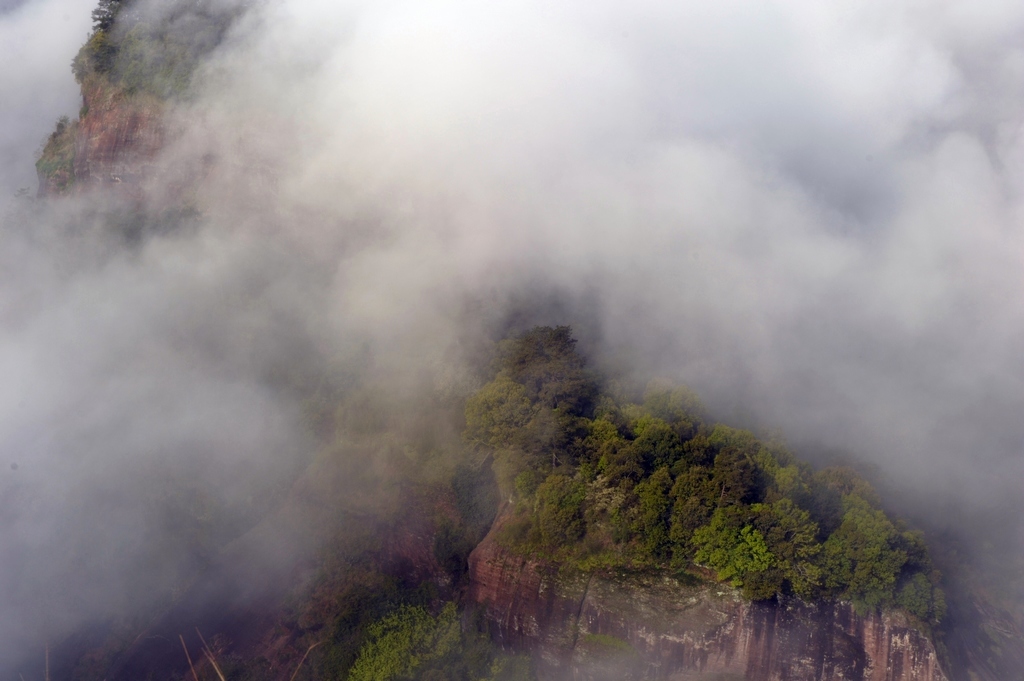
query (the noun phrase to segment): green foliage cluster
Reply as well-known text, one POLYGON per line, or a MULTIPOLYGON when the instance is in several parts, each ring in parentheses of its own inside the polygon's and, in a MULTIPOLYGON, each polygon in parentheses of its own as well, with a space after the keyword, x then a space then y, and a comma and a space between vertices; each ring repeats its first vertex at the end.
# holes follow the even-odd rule
POLYGON ((363 646, 348 675, 349 681, 388 681, 409 676, 422 665, 448 655, 456 648, 461 636, 457 612, 454 603, 448 602, 437 617, 432 617, 422 606, 405 607, 375 623, 369 627, 369 639, 363 646))
POLYGON ((74 183, 74 171, 73 167, 75 151, 75 139, 77 127, 77 121, 72 123, 67 116, 62 116, 58 121, 54 131, 47 139, 39 159, 36 163, 37 170, 41 176, 48 178, 58 191, 63 192, 69 189, 74 183))
POLYGON ((173 8, 158 15, 136 10, 133 0, 101 0, 93 13, 93 32, 71 64, 77 80, 83 84, 90 75, 102 76, 128 93, 143 92, 163 98, 183 95, 201 58, 218 45, 238 10, 220 9, 214 2, 199 2, 173 8))
POLYGON ((428 589, 417 588, 381 571, 376 559, 381 547, 380 538, 372 525, 361 526, 359 518, 351 517, 351 533, 326 546, 318 572, 309 588, 300 588, 293 596, 291 616, 307 634, 298 644, 299 650, 318 643, 311 653, 300 678, 344 678, 356 660, 372 625, 394 611, 397 604, 424 607, 436 596, 428 589))
POLYGON ((403 606, 369 626, 368 635, 347 675, 348 681, 390 681, 402 679, 419 679, 423 681, 528 681, 534 678, 528 658, 495 654, 482 634, 463 633, 458 610, 453 602, 447 602, 435 617, 421 606, 403 606))
POLYGON ((576 351, 570 328, 537 328, 500 346, 493 379, 467 401, 465 438, 491 452, 503 496, 514 501, 513 517, 505 523, 504 541, 523 551, 541 552, 582 568, 628 564, 683 569, 702 565, 755 601, 791 594, 806 599, 832 598, 852 601, 858 608, 901 607, 928 624, 939 622, 945 611, 944 597, 922 537, 886 516, 869 484, 848 468, 813 469, 779 445, 762 442, 749 432, 709 422, 697 397, 687 388, 654 382, 636 400, 602 391, 576 351))
POLYGON ((126 4, 124 0, 99 0, 97 7, 93 10, 91 15, 93 20, 94 31, 110 31, 113 27, 118 14, 126 4))

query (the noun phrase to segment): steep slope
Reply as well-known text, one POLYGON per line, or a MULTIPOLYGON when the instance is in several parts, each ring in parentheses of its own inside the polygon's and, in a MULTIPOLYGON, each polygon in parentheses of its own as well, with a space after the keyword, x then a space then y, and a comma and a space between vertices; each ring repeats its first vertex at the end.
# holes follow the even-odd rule
POLYGON ((83 189, 115 185, 136 193, 152 162, 162 147, 164 133, 162 125, 163 104, 156 96, 141 94, 131 95, 98 79, 83 85, 83 109, 88 112, 79 120, 75 146, 74 175, 76 187, 83 189))
POLYGON ((202 652, 202 636, 228 677, 288 681, 310 645, 319 645, 304 665, 311 678, 333 678, 350 664, 365 625, 426 588, 432 600, 453 598, 453 577, 440 563, 434 546, 444 520, 457 520, 458 512, 450 491, 443 487, 388 485, 363 465, 382 456, 372 441, 321 456, 294 485, 281 505, 248 533, 225 546, 215 562, 186 588, 165 612, 149 613, 145 623, 120 636, 110 636, 71 664, 63 664, 72 679, 88 679, 173 681, 190 674, 184 644, 202 677, 216 675, 202 652))
POLYGON ((496 529, 471 553, 469 599, 483 608, 495 640, 512 650, 527 650, 536 653, 538 678, 595 681, 618 679, 729 679, 755 681, 821 681, 825 679, 859 681, 947 681, 931 641, 898 612, 857 614, 849 603, 806 603, 799 601, 752 603, 731 588, 690 578, 683 581, 667 573, 628 573, 622 572, 560 573, 559 566, 521 556, 498 545, 496 529))
POLYGON ((605 391, 600 378, 588 372, 568 328, 537 328, 503 344, 493 367, 493 379, 467 400, 467 437, 493 456, 506 503, 500 520, 470 556, 469 601, 482 608, 494 639, 513 650, 533 652, 541 679, 658 679, 719 678, 809 681, 832 679, 875 681, 947 680, 929 633, 945 617, 945 598, 923 538, 883 510, 872 487, 849 468, 814 470, 778 444, 763 442, 750 433, 710 422, 695 395, 680 386, 654 381, 644 389, 605 391))
POLYGON ((82 106, 77 121, 62 119, 48 141, 36 165, 39 181, 39 196, 52 196, 104 188, 131 199, 140 199, 142 180, 153 176, 151 165, 166 141, 163 119, 167 104, 187 94, 198 63, 219 45, 232 25, 246 11, 247 3, 228 0, 169 3, 158 11, 134 0, 101 0, 93 14, 94 30, 72 63, 74 74, 82 90, 82 106))
POLYGON ((162 122, 164 103, 153 95, 130 93, 99 75, 91 75, 82 86, 83 107, 79 120, 58 130, 47 145, 37 166, 40 197, 83 192, 103 188, 116 191, 129 198, 140 198, 142 182, 163 145, 164 133, 162 122))

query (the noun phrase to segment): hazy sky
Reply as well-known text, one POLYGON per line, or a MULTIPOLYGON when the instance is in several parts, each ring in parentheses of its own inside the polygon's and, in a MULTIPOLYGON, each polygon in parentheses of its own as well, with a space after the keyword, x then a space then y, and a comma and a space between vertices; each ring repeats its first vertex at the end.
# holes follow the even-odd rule
POLYGON ((28 188, 34 194, 37 185, 34 165, 35 155, 61 115, 76 116, 81 103, 79 91, 70 70, 71 61, 86 37, 91 26, 90 12, 95 4, 92 0, 0 0, 0 41, 4 66, 0 71, 0 201, 4 201, 19 189, 28 188))
MULTIPOLYGON (((526 2, 294 0, 266 3, 253 10, 201 72, 194 98, 168 114, 173 141, 161 161, 170 172, 215 163, 196 194, 205 222, 194 232, 156 239, 123 254, 88 229, 84 200, 57 202, 40 218, 11 217, 0 243, 0 465, 0 499, 21 488, 16 519, 0 531, 0 555, 46 556, 81 527, 114 521, 93 544, 104 549, 148 533, 135 490, 170 472, 206 470, 228 477, 241 466, 261 480, 301 449, 294 407, 269 378, 281 367, 321 367, 371 348, 377 366, 396 373, 441 375, 464 328, 489 324, 523 301, 562 299, 567 318, 596 331, 588 343, 612 364, 686 380, 722 415, 782 429, 794 442, 847 451, 877 465, 897 489, 970 506, 1018 508, 1024 464, 1024 236, 1022 232, 1024 8, 1019 2, 526 2)), ((88 30, 89 0, 32 0, 0 14, 0 95, 0 188, 7 195, 32 182, 35 151, 59 114, 74 114, 79 104, 68 64, 88 30)), ((123 578, 122 571, 83 545, 98 603, 123 578)), ((26 602, 25 585, 0 580, 0 622, 26 602)))
MULTIPOLYGON (((210 70, 208 95, 186 115, 195 124, 182 142, 269 170, 275 193, 218 202, 225 213, 271 202, 288 237, 339 260, 333 295, 346 322, 386 326, 445 325, 441 307, 462 296, 505 299, 526 288, 545 288, 597 301, 604 343, 634 346, 637 363, 690 380, 713 401, 783 427, 793 438, 857 450, 908 482, 992 500, 1015 491, 1022 469, 1021 314, 1021 31, 1024 12, 1012 3, 689 3, 655 1, 631 4, 414 2, 272 3, 210 70)), ((221 198, 252 187, 251 177, 230 177, 216 190, 221 198)))

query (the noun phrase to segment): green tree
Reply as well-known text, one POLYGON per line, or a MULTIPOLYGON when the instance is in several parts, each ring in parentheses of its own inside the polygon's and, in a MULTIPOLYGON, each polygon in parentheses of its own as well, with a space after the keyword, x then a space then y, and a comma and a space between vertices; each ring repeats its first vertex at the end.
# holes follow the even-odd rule
POLYGON ((639 482, 643 477, 644 473, 643 459, 639 451, 628 441, 623 438, 618 438, 602 443, 599 451, 600 457, 597 468, 599 472, 605 475, 610 485, 618 485, 625 481, 639 482))
POLYGON ((598 467, 603 457, 611 451, 627 442, 620 434, 617 427, 604 414, 600 418, 586 421, 588 431, 581 442, 580 460, 598 467))
POLYGON ((643 406, 651 415, 670 424, 683 441, 693 437, 702 421, 704 407, 696 394, 684 386, 676 386, 664 381, 651 381, 645 390, 643 406))
POLYGON ((454 603, 447 603, 437 617, 433 617, 422 607, 403 607, 396 612, 383 618, 369 627, 367 642, 363 645, 348 675, 349 681, 388 681, 408 677, 425 662, 443 657, 457 648, 461 638, 461 631, 457 612, 454 603))
POLYGON ((584 520, 584 503, 586 496, 585 486, 580 482, 564 475, 552 474, 540 486, 537 491, 537 517, 542 538, 545 543, 552 545, 575 542, 583 536, 586 528, 584 520))
POLYGON ((693 466, 677 477, 671 493, 674 500, 670 523, 670 539, 673 543, 673 553, 677 559, 686 559, 692 557, 692 548, 690 541, 695 530, 709 522, 718 496, 709 470, 700 466, 693 466))
POLYGON ((638 459, 645 470, 652 471, 664 466, 671 466, 684 455, 683 443, 674 429, 661 419, 646 415, 639 418, 633 428, 636 436, 632 444, 638 459))
POLYGON ((635 493, 639 501, 637 529, 644 552, 650 557, 666 557, 669 549, 669 526, 671 506, 669 494, 673 484, 671 476, 667 467, 661 467, 649 478, 636 486, 635 493))
POLYGON ((721 449, 726 447, 730 447, 746 451, 751 452, 757 448, 758 444, 756 439, 750 431, 733 428, 722 424, 716 424, 708 438, 708 442, 714 447, 721 449))
POLYGON ((851 468, 844 466, 836 466, 823 469, 815 475, 818 482, 829 489, 833 490, 842 497, 855 495, 866 501, 871 505, 876 507, 880 505, 880 499, 877 493, 867 481, 851 468))
POLYGON ((553 327, 536 327, 518 338, 502 345, 501 365, 511 379, 523 385, 530 399, 552 409, 557 409, 569 414, 580 415, 592 412, 597 395, 596 384, 586 372, 584 359, 575 351, 576 341, 572 336, 571 328, 567 326, 553 327))
POLYGON ((941 574, 934 568, 923 536, 918 532, 901 532, 898 543, 900 549, 907 553, 907 560, 903 567, 896 599, 897 604, 925 622, 937 623, 944 618, 946 610, 945 596, 940 586, 941 574))
POLYGON ((927 621, 934 619, 933 588, 926 576, 921 573, 916 573, 902 586, 897 595, 895 603, 922 620, 927 621))
POLYGON ((872 508, 869 503, 857 495, 849 495, 843 499, 846 509, 841 526, 826 540, 822 552, 825 585, 844 598, 848 598, 861 608, 875 608, 893 604, 893 592, 902 567, 907 560, 907 554, 898 547, 899 535, 895 527, 882 511, 872 508))
MULTIPOLYGON (((684 455, 677 463, 675 468, 686 467, 690 465, 709 466, 713 465, 714 457, 716 452, 714 447, 706 436, 698 434, 691 439, 685 441, 683 445, 684 455)), ((674 469, 676 473, 681 472, 674 469)))
POLYGON ((504 375, 500 375, 467 400, 465 411, 466 421, 465 437, 469 440, 497 448, 507 447, 515 443, 522 430, 529 424, 536 412, 523 386, 504 375))
POLYGON ((775 503, 762 508, 767 512, 760 514, 757 525, 764 535, 766 543, 775 558, 775 567, 779 570, 781 579, 788 583, 793 593, 807 599, 815 597, 821 581, 821 569, 814 561, 821 549, 821 544, 816 541, 818 530, 817 524, 812 521, 808 512, 798 507, 790 499, 782 499, 775 503))
POLYGON ((726 505, 744 503, 750 503, 759 499, 759 472, 756 465, 747 452, 732 446, 727 446, 716 454, 712 479, 718 492, 717 504, 726 505))
POLYGON ((92 16, 94 31, 99 32, 108 32, 113 26, 119 13, 125 4, 124 0, 99 0, 98 6, 92 11, 92 16))
POLYGON ((715 570, 720 581, 730 581, 734 587, 744 587, 744 594, 750 597, 758 594, 751 593, 757 577, 775 564, 775 558, 770 551, 761 532, 743 521, 744 510, 736 506, 716 510, 709 525, 700 528, 693 534, 692 543, 696 546, 695 561, 715 570))

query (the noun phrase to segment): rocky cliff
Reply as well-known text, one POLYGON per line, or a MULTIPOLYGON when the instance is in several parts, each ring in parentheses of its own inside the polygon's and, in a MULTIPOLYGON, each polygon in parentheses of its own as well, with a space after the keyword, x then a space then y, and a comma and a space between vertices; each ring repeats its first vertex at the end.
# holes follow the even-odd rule
POLYGON ((82 86, 83 104, 80 119, 65 129, 60 128, 47 146, 37 166, 39 178, 39 197, 50 196, 73 192, 79 193, 98 187, 108 187, 130 197, 141 195, 141 184, 164 141, 162 101, 151 95, 129 92, 98 76, 92 76, 82 86))
POLYGON ((947 681, 930 640, 898 613, 859 615, 846 603, 808 605, 796 600, 783 604, 749 603, 728 587, 692 580, 689 584, 667 575, 601 574, 566 576, 551 566, 513 554, 497 544, 493 533, 471 553, 469 599, 482 607, 494 638, 507 649, 533 652, 541 679, 588 681, 631 679, 670 679, 682 681, 813 681, 836 680, 891 681, 947 681))

